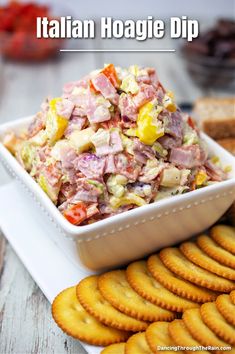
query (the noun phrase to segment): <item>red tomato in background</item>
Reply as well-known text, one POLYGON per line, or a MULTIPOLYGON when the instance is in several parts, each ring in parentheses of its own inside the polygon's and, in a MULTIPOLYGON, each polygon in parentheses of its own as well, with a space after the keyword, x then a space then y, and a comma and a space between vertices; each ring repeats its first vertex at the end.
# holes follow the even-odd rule
POLYGON ((52 18, 49 13, 49 7, 41 5, 32 2, 26 3, 11 2, 10 4, 0 7, 0 45, 1 53, 4 57, 16 60, 21 60, 34 61, 47 59, 47 58, 56 54, 61 46, 63 39, 36 39, 36 17, 47 17, 52 20, 52 18))

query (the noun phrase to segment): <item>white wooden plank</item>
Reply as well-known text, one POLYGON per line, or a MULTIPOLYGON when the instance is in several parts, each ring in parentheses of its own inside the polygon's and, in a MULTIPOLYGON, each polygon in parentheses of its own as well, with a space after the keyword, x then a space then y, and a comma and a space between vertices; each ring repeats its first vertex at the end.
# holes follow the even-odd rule
POLYGON ((82 348, 79 342, 67 336, 57 327, 52 318, 50 311, 50 304, 32 279, 29 274, 13 251, 8 244, 6 254, 4 267, 1 279, 0 298, 0 354, 30 354, 34 353, 43 354, 84 354, 85 352, 82 348))

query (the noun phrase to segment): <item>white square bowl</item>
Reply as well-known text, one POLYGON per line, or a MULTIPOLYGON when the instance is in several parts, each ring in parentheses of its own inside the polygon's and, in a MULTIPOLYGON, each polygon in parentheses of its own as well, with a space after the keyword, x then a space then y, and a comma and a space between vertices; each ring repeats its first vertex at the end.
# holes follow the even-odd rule
MULTIPOLYGON (((80 259, 84 265, 93 270, 100 270, 121 265, 136 259, 141 258, 156 250, 179 242, 206 229, 216 222, 229 207, 235 199, 235 158, 206 135, 202 134, 211 154, 219 156, 224 166, 229 165, 233 167, 228 180, 181 195, 175 196, 125 212, 90 225, 80 226, 74 226, 67 221, 39 186, 0 142, 0 160, 11 175, 23 184, 37 203, 44 211, 47 216, 48 222, 52 222, 63 235, 74 239, 80 259)), ((29 124, 33 117, 30 117, 4 124, 0 126, 0 141, 6 132, 11 130, 18 132, 29 124)))

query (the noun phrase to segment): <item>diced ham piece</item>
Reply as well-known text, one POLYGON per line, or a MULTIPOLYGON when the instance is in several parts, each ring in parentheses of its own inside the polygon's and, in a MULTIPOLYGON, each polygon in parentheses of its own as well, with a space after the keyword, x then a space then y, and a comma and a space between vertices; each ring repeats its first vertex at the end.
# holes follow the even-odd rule
POLYGON ((113 103, 117 105, 118 104, 119 96, 116 91, 115 87, 111 84, 110 80, 102 73, 100 73, 90 80, 92 81, 92 83, 96 90, 100 92, 106 100, 107 99, 108 99, 113 103))
POLYGON ((129 181, 131 183, 136 181, 138 177, 141 170, 141 167, 136 162, 129 154, 120 153, 116 155, 115 156, 115 162, 117 173, 121 174, 127 177, 129 181))
POLYGON ((133 98, 134 105, 138 108, 139 108, 145 104, 146 103, 152 100, 156 95, 156 91, 152 85, 142 84, 141 83, 139 91, 133 98))
POLYGON ((96 152, 97 156, 102 156, 111 154, 115 154, 119 152, 123 151, 123 147, 121 139, 118 131, 115 130, 110 132, 110 137, 109 144, 102 145, 96 146, 96 152))
POLYGON ((137 106, 134 104, 132 96, 129 94, 123 94, 120 96, 119 103, 119 107, 121 114, 122 117, 126 117, 130 119, 132 121, 136 121, 138 115, 137 106))
POLYGON ((166 133, 176 138, 181 139, 182 139, 183 133, 183 122, 182 117, 179 111, 167 115, 164 119, 164 129, 166 133))
POLYGON ((96 108, 97 107, 95 103, 96 99, 94 95, 91 94, 89 90, 83 90, 78 93, 76 93, 70 96, 70 100, 74 103, 75 107, 73 113, 74 115, 79 116, 85 117, 88 116, 94 112, 96 108))
POLYGON ((160 175, 163 170, 167 165, 155 159, 156 160, 152 160, 152 163, 150 167, 147 163, 144 167, 143 167, 140 174, 139 179, 140 182, 149 183, 154 180, 160 175))
POLYGON ((86 98, 86 113, 90 123, 98 123, 106 121, 110 119, 111 115, 108 108, 109 107, 109 103, 107 100, 107 104, 105 101, 101 103, 99 101, 99 97, 95 96, 95 95, 90 93, 86 98))
POLYGON ((191 168, 196 167, 202 165, 205 161, 207 156, 206 156, 205 152, 201 149, 199 145, 194 145, 190 146, 186 146, 174 148, 171 150, 170 159, 169 157, 170 162, 171 162, 177 166, 179 166, 187 168, 191 168))
POLYGON ((205 165, 206 171, 209 176, 211 179, 211 180, 220 182, 221 181, 226 179, 227 177, 225 172, 218 166, 217 166, 210 161, 206 161, 205 165))
POLYGON ((62 194, 65 200, 66 200, 72 197, 76 192, 76 186, 77 188, 76 184, 72 184, 68 182, 64 182, 66 183, 63 183, 60 190, 60 194, 62 194))
POLYGON ((136 81, 139 83, 151 84, 156 86, 157 82, 158 82, 158 78, 156 72, 154 68, 152 68, 148 67, 150 68, 145 68, 145 70, 146 74, 142 73, 141 74, 137 76, 136 81))
POLYGON ((74 149, 69 147, 63 147, 60 152, 60 156, 61 160, 62 168, 66 170, 75 168, 74 167, 74 162, 77 156, 77 155, 74 149))
POLYGON ((87 207, 86 211, 87 215, 87 218, 89 218, 99 213, 99 209, 96 207, 98 207, 98 203, 92 203, 87 207))
POLYGON ((72 91, 75 89, 73 88, 80 87, 87 88, 88 86, 88 81, 87 77, 85 77, 82 79, 77 81, 66 83, 63 88, 63 92, 65 96, 72 94, 72 91))
POLYGON ((116 173, 116 168, 114 159, 114 155, 107 155, 105 158, 105 169, 104 174, 109 173, 116 173))
POLYGON ((77 183, 76 182, 78 177, 77 176, 77 172, 74 168, 74 162, 77 157, 77 155, 74 149, 73 148, 65 147, 60 151, 60 153, 61 165, 62 169, 67 176, 68 179, 71 184, 77 183))
MULTIPOLYGON (((79 115, 80 115, 80 112, 77 111, 77 108, 80 108, 81 111, 81 108, 85 110, 87 103, 87 95, 82 92, 78 94, 71 95, 70 100, 74 103, 75 107, 74 114, 79 115)), ((87 113, 83 114, 86 115, 86 114, 87 113)))
POLYGON ((43 174, 44 174, 46 178, 48 183, 53 186, 56 186, 60 181, 62 175, 60 169, 59 170, 56 164, 51 164, 48 166, 44 166, 43 170, 43 174))
POLYGON ((58 100, 56 104, 56 108, 57 112, 58 115, 68 119, 70 119, 72 112, 74 108, 74 104, 71 100, 63 98, 62 100, 58 100))
POLYGON ((152 85, 154 85, 156 88, 159 82, 159 80, 156 72, 154 68, 147 68, 148 74, 150 78, 152 85))
POLYGON ((103 105, 99 105, 95 110, 94 113, 94 117, 92 121, 92 122, 97 123, 105 121, 110 120, 111 116, 111 115, 108 108, 107 107, 103 105))
POLYGON ((105 159, 103 158, 90 153, 83 153, 76 158, 74 162, 74 166, 76 170, 80 170, 87 178, 98 178, 102 176, 103 176, 105 167, 105 159))
POLYGON ((151 80, 149 76, 147 75, 140 75, 136 77, 137 84, 138 83, 140 83, 151 84, 151 80))
POLYGON ((35 135, 41 130, 45 127, 45 115, 43 113, 39 112, 35 117, 31 123, 28 128, 28 135, 29 137, 33 137, 35 135))
POLYGON ((111 128, 120 128, 118 127, 122 126, 122 121, 120 115, 120 114, 117 110, 113 115, 112 113, 111 119, 105 122, 103 122, 101 123, 101 127, 107 130, 109 130, 111 128))
POLYGON ((134 152, 136 161, 140 162, 140 163, 144 164, 146 163, 148 159, 152 159, 155 158, 155 154, 152 148, 140 142, 139 139, 135 139, 134 141, 133 152, 134 152))
POLYGON ((167 150, 171 149, 175 147, 178 147, 182 145, 182 139, 180 138, 175 138, 166 134, 162 137, 158 139, 158 141, 162 146, 163 148, 167 150))
POLYGON ((152 100, 156 95, 156 91, 153 86, 142 83, 141 85, 140 83, 140 89, 138 93, 134 96, 130 94, 123 94, 120 96, 119 103, 119 108, 122 116, 128 118, 133 121, 137 120, 138 113, 138 109, 146 103, 152 100))
POLYGON ((77 187, 77 191, 76 193, 70 201, 70 203, 74 203, 75 204, 80 201, 88 202, 92 202, 93 203, 97 202, 98 198, 102 193, 102 191, 94 185, 90 183, 85 179, 81 179, 83 180, 80 180, 78 185, 77 187))
POLYGON ((41 163, 46 162, 47 157, 50 157, 50 154, 51 148, 47 147, 49 146, 45 146, 40 149, 38 149, 38 155, 40 159, 40 161, 43 162, 41 163))
POLYGON ((77 130, 79 130, 79 131, 83 129, 87 121, 87 118, 83 117, 77 116, 72 115, 72 118, 70 119, 67 127, 64 134, 66 138, 67 137, 74 131, 77 130))

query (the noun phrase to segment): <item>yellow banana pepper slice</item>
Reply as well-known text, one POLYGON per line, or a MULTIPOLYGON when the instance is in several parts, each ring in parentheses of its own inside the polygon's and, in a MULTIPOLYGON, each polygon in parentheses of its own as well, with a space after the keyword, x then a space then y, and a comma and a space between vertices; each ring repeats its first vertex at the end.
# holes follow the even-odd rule
POLYGON ((122 197, 120 198, 113 196, 110 198, 110 203, 113 208, 118 208, 121 206, 130 204, 134 204, 138 206, 142 206, 146 204, 145 200, 142 198, 133 193, 127 193, 122 197))
POLYGON ((46 132, 50 143, 54 143, 60 139, 63 135, 68 124, 68 120, 64 117, 57 114, 56 107, 57 102, 61 101, 61 98, 55 98, 50 101, 49 106, 49 110, 47 115, 46 124, 46 132))
POLYGON ((207 180, 207 174, 203 171, 199 171, 196 176, 195 181, 196 185, 199 186, 203 185, 207 180))
POLYGON ((170 112, 175 112, 177 109, 177 107, 174 101, 174 94, 170 91, 168 91, 165 95, 163 99, 163 104, 166 109, 170 112))
POLYGON ((136 136, 139 137, 140 141, 148 145, 153 145, 155 141, 159 138, 164 135, 164 130, 161 125, 161 121, 157 121, 156 116, 157 116, 159 112, 155 109, 153 103, 149 102, 140 108, 137 120, 137 125, 136 136))

